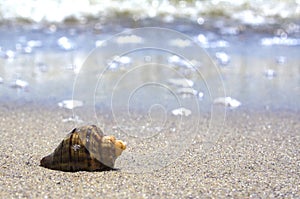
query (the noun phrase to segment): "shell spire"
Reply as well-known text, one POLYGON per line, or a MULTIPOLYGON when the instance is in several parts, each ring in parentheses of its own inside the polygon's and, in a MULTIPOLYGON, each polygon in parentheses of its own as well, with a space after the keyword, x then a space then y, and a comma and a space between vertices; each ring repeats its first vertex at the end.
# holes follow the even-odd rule
POLYGON ((117 139, 113 136, 105 136, 100 128, 99 128, 94 125, 89 126, 83 126, 78 128, 74 128, 63 140, 54 151, 54 152, 49 155, 41 159, 40 165, 47 168, 56 170, 69 171, 79 171, 83 170, 88 171, 97 171, 110 170, 114 168, 115 161, 117 157, 121 155, 126 148, 126 144, 122 141, 117 139))

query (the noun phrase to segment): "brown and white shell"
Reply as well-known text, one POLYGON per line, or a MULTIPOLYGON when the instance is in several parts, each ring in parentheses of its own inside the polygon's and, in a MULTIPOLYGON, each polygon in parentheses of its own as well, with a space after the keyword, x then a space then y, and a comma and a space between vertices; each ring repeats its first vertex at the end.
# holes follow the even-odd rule
POLYGON ((56 170, 69 171, 97 171, 110 170, 114 168, 115 161, 117 157, 121 155, 122 151, 126 149, 126 144, 122 141, 117 139, 113 136, 105 136, 100 128, 99 128, 94 125, 89 126, 83 126, 78 128, 74 128, 64 139, 54 151, 53 153, 41 159, 40 165, 47 168, 56 170))

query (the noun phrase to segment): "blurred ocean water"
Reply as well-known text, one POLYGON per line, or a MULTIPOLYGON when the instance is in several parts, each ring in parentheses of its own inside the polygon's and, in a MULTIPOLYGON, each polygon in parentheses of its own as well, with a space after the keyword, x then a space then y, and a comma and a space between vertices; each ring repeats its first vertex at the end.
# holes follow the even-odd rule
MULTIPOLYGON (((140 107, 146 104, 151 108, 153 104, 169 105, 173 95, 188 102, 195 98, 203 110, 209 110, 215 101, 231 109, 235 108, 284 109, 300 110, 299 102, 294 99, 300 99, 300 0, 289 0, 253 1, 249 0, 233 1, 226 0, 198 1, 173 1, 163 0, 159 1, 137 0, 110 1, 98 0, 65 1, 53 0, 40 1, 34 0, 2 0, 0 6, 0 100, 50 101, 55 104, 66 101, 72 103, 75 79, 82 75, 79 82, 83 93, 92 85, 99 84, 97 78, 105 68, 107 72, 104 78, 104 87, 85 97, 90 98, 82 102, 84 107, 88 100, 98 97, 98 106, 108 106, 112 99, 103 97, 112 95, 116 83, 121 82, 118 78, 127 73, 134 76, 120 85, 120 93, 116 92, 114 96, 120 96, 120 102, 127 93, 133 93, 133 101, 133 106, 140 107), (147 37, 147 33, 138 35, 129 31, 144 27, 152 27, 167 28, 185 35, 184 37, 175 37, 166 38, 165 35, 153 34, 147 37), (154 52, 140 47, 147 42, 166 44, 166 51, 158 50, 154 52), (163 87, 142 87, 139 91, 139 87, 149 80, 167 85, 163 87), (157 63, 156 67, 151 67, 139 72, 132 70, 139 65, 157 63), (95 60, 89 60, 88 55, 96 48, 103 49, 95 60), (138 50, 121 54, 117 53, 119 49, 137 46, 140 44, 138 50), (213 96, 208 86, 214 86, 222 91, 219 96, 213 96), (92 72, 84 74, 81 69, 87 65, 92 72), (207 74, 205 78, 195 75, 197 70, 207 74), (210 61, 196 60, 202 58, 206 52, 210 61), (195 45, 204 49, 205 53, 190 47, 195 45), (165 68, 160 66, 167 66, 177 73, 175 75, 165 68), (188 56, 172 53, 178 50, 188 56), (115 35, 127 30, 125 35, 115 35), (170 88, 172 93, 163 89, 170 88), (150 98, 162 100, 155 101, 150 98)), ((172 107, 176 110, 185 110, 184 107, 172 107)))

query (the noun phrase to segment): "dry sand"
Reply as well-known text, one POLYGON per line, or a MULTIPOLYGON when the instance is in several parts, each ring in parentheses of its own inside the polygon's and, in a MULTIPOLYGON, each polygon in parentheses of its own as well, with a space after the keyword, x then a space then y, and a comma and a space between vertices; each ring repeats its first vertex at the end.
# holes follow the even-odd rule
POLYGON ((9 104, 1 101, 0 133, 1 137, 0 144, 0 198, 276 198, 300 198, 300 114, 296 112, 265 112, 250 112, 240 109, 228 112, 226 119, 226 124, 222 129, 222 133, 217 142, 208 150, 201 150, 201 138, 197 138, 185 153, 171 164, 156 171, 143 173, 139 172, 130 173, 121 170, 101 172, 79 172, 71 173, 51 170, 40 167, 39 162, 41 158, 51 152, 58 144, 67 132, 74 127, 72 123, 64 123, 60 120, 70 114, 66 111, 55 107, 45 107, 33 104, 9 104))

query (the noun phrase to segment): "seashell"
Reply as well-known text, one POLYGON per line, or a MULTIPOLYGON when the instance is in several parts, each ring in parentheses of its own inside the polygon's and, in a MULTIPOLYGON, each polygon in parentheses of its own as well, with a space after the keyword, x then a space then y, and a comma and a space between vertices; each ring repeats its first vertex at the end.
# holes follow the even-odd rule
POLYGON ((83 106, 83 102, 78 100, 73 100, 73 99, 71 100, 64 100, 58 103, 58 106, 64 108, 72 110, 73 109, 77 107, 79 107, 83 106))
POLYGON ((220 98, 216 98, 213 103, 216 104, 221 104, 227 107, 229 107, 233 109, 234 108, 236 108, 240 106, 241 104, 242 103, 237 100, 230 97, 218 97, 220 98))
POLYGON ((89 126, 83 126, 78 128, 74 128, 64 139, 54 151, 53 153, 41 159, 40 165, 46 168, 55 170, 70 171, 99 171, 110 170, 114 169, 114 164, 117 157, 121 155, 122 151, 126 149, 126 144, 122 141, 117 139, 113 136, 105 136, 101 130, 101 129, 94 125, 89 126))
POLYGON ((180 108, 172 110, 172 114, 176 116, 187 116, 191 115, 192 112, 190 112, 192 111, 183 107, 180 107, 180 108))

